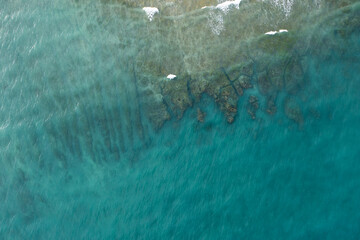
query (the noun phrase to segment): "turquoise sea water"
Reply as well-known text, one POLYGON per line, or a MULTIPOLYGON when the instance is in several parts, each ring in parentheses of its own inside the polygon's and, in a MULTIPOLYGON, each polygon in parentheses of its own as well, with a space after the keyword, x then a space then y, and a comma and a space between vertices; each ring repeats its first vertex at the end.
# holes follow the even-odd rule
MULTIPOLYGON (((140 132, 136 113, 145 104, 137 101, 137 91, 128 61, 137 51, 132 49, 131 36, 119 44, 117 36, 136 28, 136 23, 121 21, 92 0, 83 5, 70 1, 1 1, 0 20, 0 239, 360 239, 360 147, 360 66, 360 32, 355 30, 347 40, 342 52, 333 50, 325 57, 305 56, 308 66, 306 74, 307 85, 300 95, 292 96, 300 105, 305 120, 301 126, 285 117, 282 95, 277 98, 278 110, 274 117, 259 111, 257 119, 253 120, 247 113, 247 97, 252 94, 258 95, 261 104, 266 100, 254 89, 247 91, 239 101, 239 111, 235 122, 229 125, 211 97, 204 96, 201 102, 186 111, 183 119, 168 121, 157 133, 143 115, 140 132), (196 122, 196 107, 202 107, 207 114, 205 123, 196 122)), ((324 33, 333 31, 330 26, 324 33)), ((338 41, 334 32, 333 41, 338 41)))

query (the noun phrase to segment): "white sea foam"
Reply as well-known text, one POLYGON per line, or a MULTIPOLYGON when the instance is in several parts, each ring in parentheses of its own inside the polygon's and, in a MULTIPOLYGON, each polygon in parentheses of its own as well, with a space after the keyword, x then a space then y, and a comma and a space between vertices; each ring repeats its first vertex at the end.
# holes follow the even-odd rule
POLYGON ((171 80, 172 80, 176 78, 176 75, 172 74, 170 74, 166 77, 171 80))
POLYGON ((146 13, 149 20, 150 21, 152 21, 154 17, 154 16, 156 13, 160 13, 159 12, 158 8, 154 7, 144 7, 143 9, 146 13))
POLYGON ((224 22, 223 15, 215 12, 211 11, 208 16, 208 24, 212 32, 216 35, 220 35, 220 34, 224 29, 224 22))
MULTIPOLYGON (((270 0, 275 6, 279 8, 284 12, 286 16, 289 16, 291 12, 294 1, 295 0, 270 0)), ((262 0, 265 1, 270 1, 268 0, 262 0)))
POLYGON ((234 8, 239 9, 239 5, 242 0, 234 0, 232 1, 227 1, 220 3, 214 7, 215 6, 206 6, 202 7, 202 9, 206 8, 213 9, 209 12, 208 19, 208 24, 211 29, 212 32, 216 35, 220 35, 220 34, 224 29, 224 15, 225 15, 229 12, 231 8, 234 8), (216 10, 221 10, 221 12, 217 11, 216 10))
POLYGON ((288 30, 284 29, 280 29, 279 31, 270 31, 265 33, 265 35, 274 35, 280 33, 285 33, 286 32, 287 34, 288 30))
MULTIPOLYGON (((291 14, 295 0, 261 0, 264 2, 268 2, 273 3, 271 4, 284 12, 286 17, 287 17, 291 14)), ((326 2, 326 0, 312 0, 309 6, 309 7, 314 8, 318 8, 321 6, 322 2, 326 2)))
POLYGON ((266 32, 265 35, 274 35, 278 32, 276 31, 268 31, 270 32, 266 32))
POLYGON ((0 131, 5 129, 9 126, 9 122, 6 122, 6 123, 0 126, 0 131))
POLYGON ((235 7, 235 8, 239 9, 239 5, 241 1, 242 0, 235 0, 233 1, 227 1, 220 3, 216 6, 216 8, 222 10, 224 13, 228 13, 231 7, 235 7))

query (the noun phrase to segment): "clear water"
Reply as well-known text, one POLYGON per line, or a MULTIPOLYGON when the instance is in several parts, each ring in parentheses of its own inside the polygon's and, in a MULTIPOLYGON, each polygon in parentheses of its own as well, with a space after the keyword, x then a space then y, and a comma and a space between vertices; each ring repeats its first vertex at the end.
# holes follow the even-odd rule
MULTIPOLYGON (((140 121, 135 114, 141 109, 129 59, 136 55, 140 48, 146 47, 146 41, 130 42, 139 37, 135 27, 141 28, 147 21, 135 22, 106 11, 117 7, 116 2, 103 7, 99 2, 78 3, 70 1, 1 1, 0 22, 0 239, 359 239, 360 233, 360 162, 360 104, 359 31, 355 31, 348 39, 341 54, 335 50, 325 58, 311 55, 305 57, 307 64, 307 86, 296 99, 302 99, 301 108, 304 114, 304 123, 300 127, 285 116, 281 95, 278 99, 278 112, 272 117, 260 111, 255 121, 246 113, 247 97, 251 94, 258 94, 255 90, 248 91, 239 101, 239 111, 235 122, 229 125, 212 99, 207 96, 187 111, 182 119, 169 121, 156 133, 145 116, 140 121), (196 109, 200 106, 207 114, 205 123, 196 122, 196 109), (143 124, 139 131, 139 121, 143 124)), ((323 32, 332 31, 331 24, 323 32)), ((266 100, 259 94, 260 103, 266 100)))

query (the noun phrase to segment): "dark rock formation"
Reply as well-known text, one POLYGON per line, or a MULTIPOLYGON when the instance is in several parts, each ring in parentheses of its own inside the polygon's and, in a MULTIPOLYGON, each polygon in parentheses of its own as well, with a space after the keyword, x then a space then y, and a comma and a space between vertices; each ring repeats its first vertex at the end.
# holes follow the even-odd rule
MULTIPOLYGON (((335 50, 341 57, 346 50, 346 42, 353 33, 359 30, 360 23, 358 9, 344 5, 345 9, 332 11, 318 19, 316 15, 312 15, 313 19, 317 19, 315 26, 309 26, 310 19, 303 25, 293 20, 293 24, 284 23, 284 28, 288 28, 289 32, 272 35, 265 35, 265 31, 272 30, 259 25, 251 27, 251 33, 232 36, 239 31, 223 32, 230 35, 224 36, 204 38, 203 32, 199 30, 203 23, 204 18, 199 18, 199 24, 190 29, 187 25, 180 25, 181 20, 186 22, 186 18, 182 19, 177 19, 179 28, 168 28, 174 25, 175 20, 169 18, 159 19, 157 25, 151 25, 155 37, 159 41, 167 39, 160 49, 155 44, 151 50, 141 50, 136 60, 139 71, 152 76, 152 78, 145 77, 138 80, 139 88, 143 90, 142 94, 144 112, 156 128, 161 127, 164 122, 172 118, 179 119, 183 116, 185 110, 201 100, 203 94, 209 95, 223 113, 229 123, 233 122, 238 110, 237 103, 247 90, 255 87, 254 92, 258 90, 265 99, 263 110, 270 115, 276 114, 278 108, 277 104, 280 100, 279 96, 285 96, 284 105, 285 116, 299 124, 303 124, 304 118, 298 100, 304 92, 307 81, 308 66, 307 57, 312 57, 328 59, 335 50), (180 74, 176 80, 166 80, 165 76, 172 72, 180 74), (315 31, 319 29, 328 29, 329 21, 334 26, 332 31, 315 31), (343 43, 328 41, 336 35, 343 43), (193 40, 202 37, 201 46, 193 40), (175 34, 180 29, 182 34, 175 34), (310 27, 312 35, 308 36, 310 27), (165 26, 163 30, 158 25, 165 26), (178 44, 181 48, 177 49, 178 44)), ((258 98, 254 95, 250 95, 246 108, 251 118, 255 119, 260 104, 258 98)), ((197 118, 199 122, 203 122, 206 114, 197 108, 197 118)), ((241 29, 246 30, 246 26, 241 24, 241 29)), ((231 25, 235 30, 239 25, 231 25)), ((249 1, 254 5, 258 1, 249 1)), ((195 14, 202 15, 200 11, 195 14)), ((281 27, 277 26, 275 30, 281 27)))
POLYGON ((218 99, 217 103, 219 104, 221 111, 223 111, 225 115, 226 119, 228 123, 232 123, 233 122, 237 112, 237 104, 238 98, 236 94, 235 90, 232 86, 228 86, 222 89, 221 90, 220 96, 218 99))
POLYGON ((202 76, 193 76, 190 81, 189 79, 188 87, 189 87, 191 92, 194 97, 196 102, 199 102, 202 94, 204 93, 206 88, 207 88, 208 83, 206 79, 202 76))
POLYGON ((274 95, 272 95, 267 97, 266 102, 267 107, 266 108, 266 112, 271 115, 274 115, 276 113, 277 109, 275 102, 276 100, 276 96, 274 95))
POLYGON ((294 121, 301 127, 304 121, 302 111, 300 105, 297 100, 293 97, 289 97, 285 99, 285 103, 284 105, 285 109, 284 109, 286 116, 290 119, 294 121))
POLYGON ((259 108, 259 102, 257 97, 252 95, 251 95, 248 100, 247 111, 249 115, 250 115, 252 119, 255 119, 256 117, 256 113, 259 108))
POLYGON ((143 104, 145 110, 147 115, 155 129, 156 130, 160 129, 163 126, 164 122, 171 119, 171 116, 167 109, 166 105, 163 102, 158 99, 153 99, 148 102, 143 104))
POLYGON ((163 83, 162 87, 162 94, 165 100, 171 111, 177 119, 183 118, 182 117, 184 112, 188 107, 192 106, 192 101, 188 93, 188 82, 187 77, 181 77, 174 80, 170 80, 163 83))
POLYGON ((202 112, 200 108, 197 108, 197 120, 202 123, 205 121, 206 113, 203 112, 203 110, 202 112))

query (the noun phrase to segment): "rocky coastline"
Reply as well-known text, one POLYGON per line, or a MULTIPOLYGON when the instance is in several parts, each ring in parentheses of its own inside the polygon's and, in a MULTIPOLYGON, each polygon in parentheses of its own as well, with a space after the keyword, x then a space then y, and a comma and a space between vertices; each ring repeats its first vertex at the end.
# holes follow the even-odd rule
MULTIPOLYGON (((147 69, 154 73, 141 78, 141 84, 146 90, 141 93, 144 102, 148 102, 148 106, 144 110, 155 129, 160 129, 165 122, 171 119, 181 119, 186 110, 201 101, 202 95, 206 94, 212 98, 230 124, 234 122, 238 113, 238 101, 246 91, 255 89, 257 94, 250 96, 247 100, 247 112, 252 119, 256 119, 258 110, 270 115, 276 115, 280 106, 287 117, 300 126, 304 123, 304 118, 301 106, 306 100, 301 98, 301 92, 309 86, 307 75, 308 69, 308 58, 326 58, 332 51, 341 54, 343 47, 352 33, 360 28, 360 17, 359 4, 353 4, 334 10, 314 26, 305 26, 299 30, 272 36, 262 35, 251 39, 251 41, 243 42, 241 49, 241 60, 236 64, 230 66, 220 65, 212 71, 177 73, 177 77, 171 80, 161 77, 153 77, 163 73, 147 69), (329 36, 333 37, 334 34, 338 37, 339 43, 325 41, 329 36), (324 27, 324 24, 333 26, 330 30, 321 32, 320 29, 324 27), (278 94, 286 94, 281 103, 278 100, 278 94), (259 102, 259 95, 267 100, 264 105, 259 102), (332 29, 338 29, 335 33, 332 29)), ((203 123, 205 114, 202 109, 198 109, 198 121, 203 123)))

